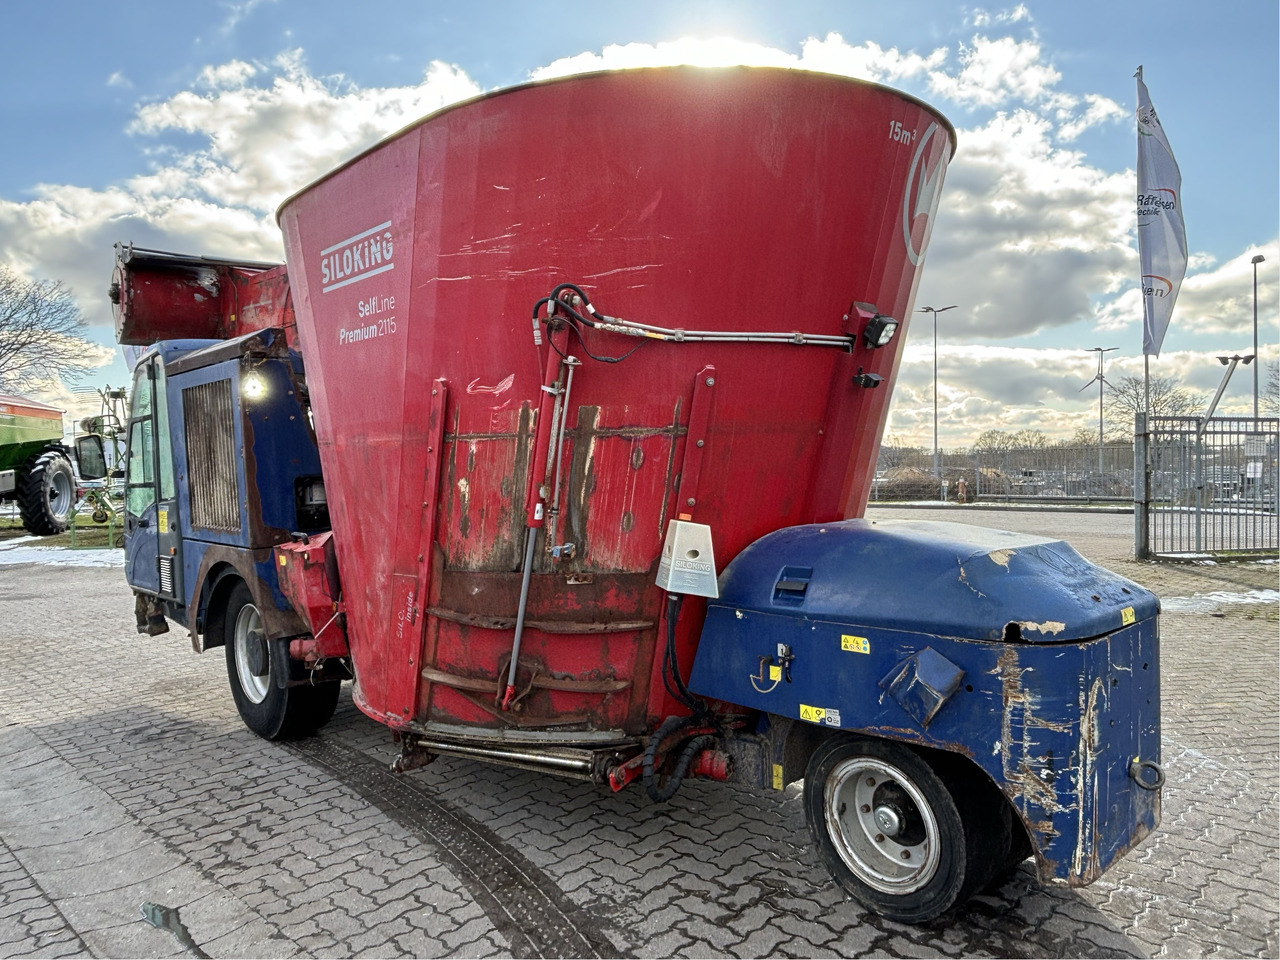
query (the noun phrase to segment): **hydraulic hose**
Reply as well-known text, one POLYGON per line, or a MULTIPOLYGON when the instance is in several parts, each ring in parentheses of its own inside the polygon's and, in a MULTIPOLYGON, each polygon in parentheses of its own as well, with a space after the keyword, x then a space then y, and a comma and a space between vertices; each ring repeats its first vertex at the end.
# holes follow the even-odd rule
POLYGON ((696 736, 685 745, 677 759, 674 769, 664 784, 659 785, 656 777, 657 753, 662 742, 686 727, 701 724, 698 717, 668 717, 651 737, 645 751, 642 776, 646 792, 653 802, 667 802, 677 792, 691 764, 698 754, 714 745, 717 738, 708 734, 696 736))

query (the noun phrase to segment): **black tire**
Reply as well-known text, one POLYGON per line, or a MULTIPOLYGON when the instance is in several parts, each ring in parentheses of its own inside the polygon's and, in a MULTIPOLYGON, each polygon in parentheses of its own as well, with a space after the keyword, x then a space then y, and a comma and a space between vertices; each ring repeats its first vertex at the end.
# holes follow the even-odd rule
POLYGON ((1008 833, 999 831, 1000 806, 986 803, 987 795, 957 774, 958 767, 947 759, 933 765, 910 747, 889 741, 834 736, 820 745, 811 757, 805 777, 804 803, 810 830, 825 866, 844 890, 873 912, 904 923, 925 923, 938 918, 982 888, 1002 861, 1008 845, 1008 833))
POLYGON ((1025 828, 1015 812, 1006 803, 1004 806, 1007 817, 1009 839, 1003 860, 994 859, 995 868, 990 879, 984 886, 984 891, 996 891, 1012 878, 1026 860, 1034 855, 1034 850, 1025 828))
POLYGON ((282 687, 276 678, 303 679, 303 668, 288 657, 287 642, 268 640, 263 633, 261 616, 245 584, 239 581, 229 594, 223 625, 228 678, 239 714, 250 730, 268 740, 287 740, 311 735, 333 716, 340 690, 340 682, 332 681, 319 684, 282 687))
POLYGON ((29 460, 24 467, 15 492, 23 525, 32 535, 45 536, 60 534, 68 528, 70 513, 75 503, 76 486, 70 462, 62 452, 49 450, 29 460))

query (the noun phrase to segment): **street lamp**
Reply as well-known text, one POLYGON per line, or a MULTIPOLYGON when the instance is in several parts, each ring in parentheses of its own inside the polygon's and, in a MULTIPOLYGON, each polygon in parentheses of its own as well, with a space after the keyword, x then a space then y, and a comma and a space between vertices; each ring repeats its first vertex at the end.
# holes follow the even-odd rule
POLYGON ((933 473, 935 477, 939 477, 938 413, 938 364, 937 341, 937 314, 954 308, 958 305, 951 305, 941 308, 934 308, 930 306, 921 307, 919 312, 930 312, 933 316, 933 416, 934 430, 933 473))
MULTIPOLYGON (((1258 320, 1257 297, 1257 274, 1258 264, 1266 260, 1263 255, 1259 254, 1252 257, 1253 273, 1253 354, 1256 359, 1258 355, 1258 320)), ((1253 377, 1253 417, 1256 421, 1259 416, 1259 368, 1262 364, 1258 363, 1254 366, 1253 377)))

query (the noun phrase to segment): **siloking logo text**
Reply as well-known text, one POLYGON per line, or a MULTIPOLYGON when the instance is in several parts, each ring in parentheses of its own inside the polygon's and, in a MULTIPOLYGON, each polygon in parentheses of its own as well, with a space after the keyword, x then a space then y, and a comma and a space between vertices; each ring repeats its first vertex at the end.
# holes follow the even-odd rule
POLYGON ((321 271, 322 293, 327 293, 367 278, 393 269, 394 241, 390 229, 391 221, 387 221, 330 246, 321 251, 321 271))

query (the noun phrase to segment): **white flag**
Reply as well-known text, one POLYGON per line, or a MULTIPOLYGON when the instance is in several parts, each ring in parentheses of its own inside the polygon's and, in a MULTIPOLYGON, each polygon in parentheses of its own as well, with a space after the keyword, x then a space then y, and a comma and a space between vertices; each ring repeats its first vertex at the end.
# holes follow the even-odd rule
POLYGON ((1159 354, 1187 265, 1187 252, 1181 200, 1181 179, 1180 172, 1149 96, 1140 66, 1136 75, 1138 95, 1137 202, 1138 237, 1144 310, 1143 355, 1159 354))

